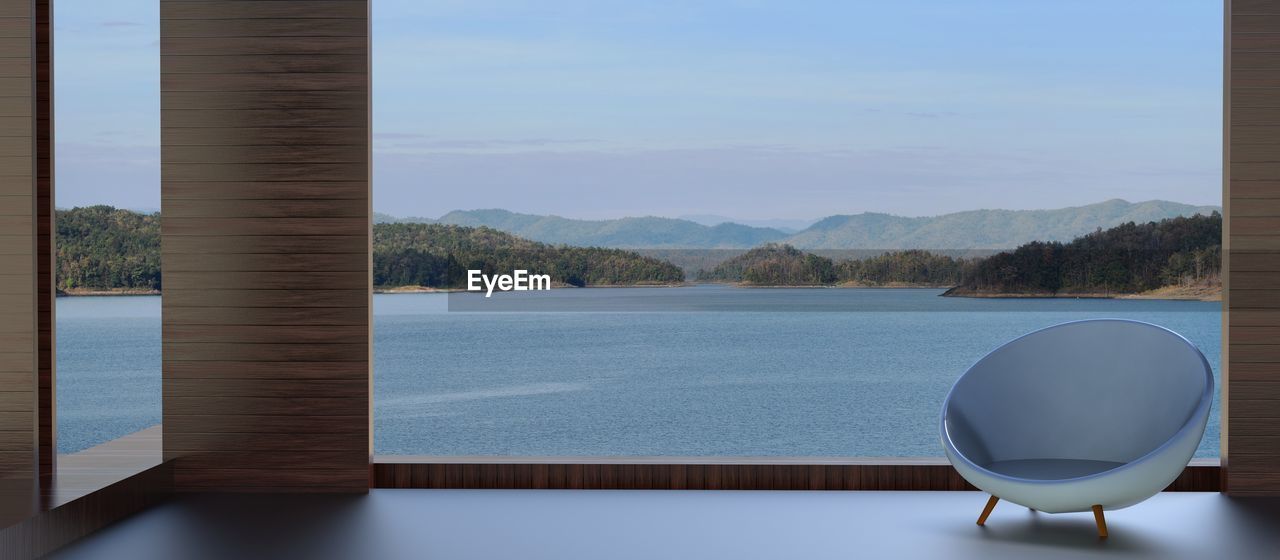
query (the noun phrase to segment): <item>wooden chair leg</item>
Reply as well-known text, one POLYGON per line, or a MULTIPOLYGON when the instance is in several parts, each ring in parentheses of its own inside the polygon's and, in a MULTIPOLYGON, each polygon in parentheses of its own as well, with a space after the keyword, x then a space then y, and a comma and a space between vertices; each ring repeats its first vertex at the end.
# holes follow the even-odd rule
POLYGON ((1104 539, 1108 537, 1108 532, 1102 506, 1100 505, 1093 505, 1092 509, 1100 538, 1104 539))
POLYGON ((989 499, 981 515, 977 521, 977 525, 983 526, 999 499, 993 495, 989 499))

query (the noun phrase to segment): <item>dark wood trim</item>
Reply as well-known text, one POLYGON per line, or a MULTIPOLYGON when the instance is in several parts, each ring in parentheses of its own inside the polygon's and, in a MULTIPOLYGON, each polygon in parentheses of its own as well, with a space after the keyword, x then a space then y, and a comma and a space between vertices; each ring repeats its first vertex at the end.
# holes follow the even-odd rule
MULTIPOLYGON (((851 459, 816 460, 812 458, 780 459, 651 458, 642 462, 603 458, 508 458, 481 461, 477 458, 377 457, 369 470, 372 488, 419 489, 598 489, 621 490, 836 490, 859 491, 975 491, 944 459, 895 460, 851 459)), ((1220 490, 1220 469, 1214 460, 1196 460, 1165 491, 1216 492, 1220 490)))
POLYGON ((35 38, 35 64, 36 84, 35 107, 36 206, 35 211, 37 230, 37 331, 38 357, 37 417, 39 467, 42 478, 50 478, 57 470, 56 406, 56 343, 55 336, 56 314, 56 250, 54 243, 56 229, 55 212, 53 81, 53 18, 51 0, 35 0, 36 33, 35 38))

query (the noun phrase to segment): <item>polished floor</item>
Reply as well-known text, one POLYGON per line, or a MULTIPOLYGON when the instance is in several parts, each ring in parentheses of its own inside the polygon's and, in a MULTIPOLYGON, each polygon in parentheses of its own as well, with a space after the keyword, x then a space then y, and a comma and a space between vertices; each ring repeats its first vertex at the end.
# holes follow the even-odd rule
POLYGON ((766 559, 941 558, 1023 559, 1048 558, 1274 559, 1280 557, 1280 500, 1234 499, 1207 493, 1166 493, 1131 508, 1107 513, 1111 538, 1099 541, 1091 514, 1042 514, 1001 502, 984 528, 973 523, 986 500, 985 494, 966 492, 815 492, 460 490, 376 490, 365 496, 189 496, 147 511, 76 543, 53 557, 63 559, 450 559, 766 559))

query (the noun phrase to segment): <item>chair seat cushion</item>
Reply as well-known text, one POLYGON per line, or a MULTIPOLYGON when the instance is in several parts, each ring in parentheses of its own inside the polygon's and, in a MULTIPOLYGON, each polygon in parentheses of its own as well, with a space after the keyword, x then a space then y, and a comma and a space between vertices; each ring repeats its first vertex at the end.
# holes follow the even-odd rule
POLYGON ((987 470, 1004 475, 1031 480, 1060 480, 1083 477, 1111 470, 1123 465, 1124 463, 1105 461, 1067 459, 1021 459, 1017 460, 996 461, 983 466, 987 470))

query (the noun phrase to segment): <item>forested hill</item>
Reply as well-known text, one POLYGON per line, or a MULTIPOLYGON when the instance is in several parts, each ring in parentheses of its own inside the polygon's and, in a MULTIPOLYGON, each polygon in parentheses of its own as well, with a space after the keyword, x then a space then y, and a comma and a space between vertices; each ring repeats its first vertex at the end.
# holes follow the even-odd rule
POLYGON ((146 214, 105 206, 93 206, 57 211, 56 221, 57 271, 56 283, 59 290, 122 290, 153 291, 161 289, 160 258, 160 220, 158 214, 146 214))
POLYGON ((1125 295, 1172 287, 1218 288, 1221 262, 1221 214, 1215 214, 1173 218, 1142 224, 1128 223, 1080 237, 1068 243, 1034 242, 984 258, 962 259, 916 250, 890 252, 872 258, 834 261, 786 245, 770 244, 725 261, 712 270, 701 272, 700 279, 735 282, 758 286, 813 286, 830 285, 885 286, 899 285, 952 287, 945 295, 978 296, 1125 295))
POLYGON ((738 282, 754 285, 779 286, 816 286, 833 284, 836 280, 835 265, 831 259, 804 252, 789 245, 771 243, 748 251, 724 262, 709 271, 703 271, 698 276, 699 280, 738 282))
MULTIPOLYGON (((1216 213, 1137 224, 1129 223, 1083 236, 1069 242, 1034 242, 986 258, 960 259, 918 250, 895 251, 869 258, 836 261, 782 244, 768 244, 739 255, 700 275, 700 279, 762 285, 955 286, 946 294, 968 296, 1039 295, 1113 295, 1139 293, 1171 286, 1217 288, 1220 282, 1222 217, 1216 213)), ((683 271, 669 262, 620 249, 553 246, 484 227, 413 223, 379 223, 374 226, 375 283, 380 287, 419 286, 438 288, 465 288, 467 269, 482 269, 486 274, 509 273, 516 269, 550 275, 555 282, 582 286, 670 284, 684 281, 683 271)), ((160 291, 160 216, 102 206, 57 211, 57 287, 64 291, 160 291)))
POLYGON ((839 261, 805 252, 788 245, 769 244, 725 261, 711 270, 701 272, 699 280, 743 283, 758 286, 807 286, 838 285, 875 287, 900 285, 946 287, 954 286, 962 280, 965 267, 971 266, 973 262, 919 250, 895 251, 863 259, 845 259, 839 261))
POLYGON ((1188 285, 1216 286, 1220 283, 1222 216, 1215 212, 1210 215, 1174 218, 1142 224, 1129 223, 1083 236, 1068 243, 1029 243, 1012 251, 996 254, 980 261, 966 273, 964 281, 945 295, 1064 295, 1079 294, 1098 295, 1139 293, 1171 286, 1188 285))
MULTIPOLYGON (((480 269, 487 274, 508 274, 517 269, 551 276, 554 282, 580 286, 603 285, 672 284, 684 281, 683 271, 670 263, 624 250, 549 246, 490 229, 430 224, 375 224, 374 229, 375 283, 380 287, 419 286, 438 288, 465 288, 467 268, 480 269)), ((103 291, 160 291, 162 286, 160 267, 160 216, 101 206, 57 210, 57 289, 68 292, 103 291)))
POLYGON ((508 274, 517 269, 551 276, 552 281, 577 286, 607 286, 669 284, 684 282, 683 271, 670 263, 624 250, 614 249, 555 246, 528 240, 485 227, 476 228, 450 225, 411 223, 383 224, 374 227, 374 284, 380 286, 420 286, 440 288, 465 288, 467 269, 483 270, 485 274, 508 274))

